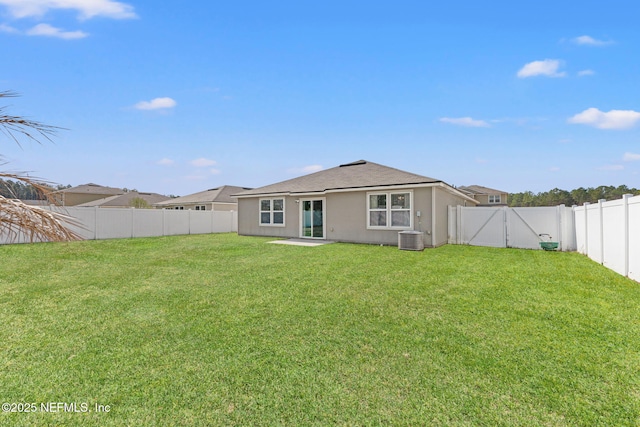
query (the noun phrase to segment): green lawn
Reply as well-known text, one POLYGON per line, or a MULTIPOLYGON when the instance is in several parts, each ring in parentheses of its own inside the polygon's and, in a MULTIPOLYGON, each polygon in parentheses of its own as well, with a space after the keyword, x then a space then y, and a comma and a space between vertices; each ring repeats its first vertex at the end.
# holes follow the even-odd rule
POLYGON ((224 234, 50 244, 0 246, 0 402, 36 404, 38 413, 1 413, 0 425, 104 426, 281 425, 433 425, 488 426, 639 425, 640 417, 640 285, 573 253, 449 246, 417 252, 400 251, 392 247, 340 244, 306 247, 267 244, 268 239, 224 234), (52 403, 76 403, 78 412, 43 413, 41 404, 52 403), (95 412, 95 405, 109 405, 109 412, 95 412))

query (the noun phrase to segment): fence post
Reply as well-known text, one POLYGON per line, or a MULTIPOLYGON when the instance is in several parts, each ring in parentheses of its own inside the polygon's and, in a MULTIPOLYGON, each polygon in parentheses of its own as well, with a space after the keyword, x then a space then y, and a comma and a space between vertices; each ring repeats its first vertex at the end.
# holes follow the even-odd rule
POLYGON ((455 236, 456 244, 463 244, 462 239, 462 215, 463 213, 462 206, 458 205, 456 207, 456 221, 455 230, 456 234, 455 236))
POLYGON ((510 225, 508 219, 508 208, 509 207, 506 206, 502 207, 503 215, 503 224, 504 240, 505 248, 510 247, 509 245, 509 241, 510 225))
POLYGON ((563 242, 563 228, 562 213, 565 209, 565 205, 561 203, 561 205, 556 206, 556 224, 557 228, 556 231, 558 238, 558 242, 560 250, 561 251, 565 250, 563 242))
POLYGON ((166 219, 165 221, 166 215, 166 208, 162 208, 162 236, 166 236, 167 235, 166 230, 166 219))
POLYGON ((624 230, 624 275, 629 278, 630 259, 629 224, 630 221, 629 216, 629 200, 632 196, 632 194, 624 194, 622 200, 623 200, 624 230))
POLYGON ((589 250, 588 229, 588 206, 592 203, 588 202, 583 203, 584 211, 584 247, 585 255, 589 256, 589 250))
POLYGON ((604 266, 604 257, 605 259, 604 252, 604 227, 603 208, 603 204, 607 199, 598 199, 598 205, 600 222, 599 226, 600 242, 600 263, 604 266))
POLYGON ((572 229, 573 231, 572 240, 572 244, 573 246, 574 244, 576 252, 578 250, 577 239, 578 233, 576 227, 576 218, 575 220, 576 209, 577 205, 573 204, 571 208, 571 219, 572 225, 570 230, 572 229))
POLYGON ((99 216, 98 211, 98 206, 95 206, 94 209, 94 240, 97 240, 98 238, 98 220, 99 216))

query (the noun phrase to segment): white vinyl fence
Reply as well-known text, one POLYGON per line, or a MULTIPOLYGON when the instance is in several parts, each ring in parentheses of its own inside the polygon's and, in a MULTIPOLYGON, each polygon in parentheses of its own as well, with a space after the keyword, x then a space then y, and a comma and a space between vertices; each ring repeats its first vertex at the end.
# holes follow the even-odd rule
POLYGON ((600 201, 596 204, 587 204, 583 206, 574 208, 575 216, 577 244, 577 251, 619 273, 640 282, 640 196, 625 195, 623 199, 608 202, 600 201))
MULTIPOLYGON (((79 207, 44 207, 44 209, 51 209, 68 215, 76 219, 81 223, 83 227, 69 227, 86 239, 103 239, 145 237, 175 235, 237 232, 237 211, 209 211, 154 209, 79 207)), ((13 243, 24 243, 28 240, 21 236, 9 242, 8 236, 0 236, 0 244, 13 243)))
POLYGON ((511 208, 503 207, 469 207, 449 206, 448 241, 452 244, 466 244, 478 246, 506 247, 540 249, 539 242, 548 240, 546 235, 551 236, 551 240, 559 243, 559 249, 565 251, 577 251, 585 255, 624 276, 640 281, 640 196, 625 195, 622 199, 608 202, 600 201, 596 204, 586 204, 580 207, 575 206, 571 208, 562 205, 554 207, 511 208))
POLYGON ((576 249, 575 232, 572 209, 562 205, 554 207, 524 207, 520 208, 498 207, 473 207, 449 206, 448 237, 448 242, 452 244, 465 244, 477 246, 503 247, 533 249, 541 249, 540 241, 549 241, 558 242, 560 250, 569 251, 576 249))

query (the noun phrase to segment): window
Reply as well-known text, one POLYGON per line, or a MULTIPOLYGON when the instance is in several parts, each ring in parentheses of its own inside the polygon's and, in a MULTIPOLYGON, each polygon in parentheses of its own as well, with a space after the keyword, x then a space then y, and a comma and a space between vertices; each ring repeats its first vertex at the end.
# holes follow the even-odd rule
POLYGON ((489 195, 488 197, 488 201, 490 204, 494 204, 501 203, 501 196, 499 195, 489 195))
POLYGON ((184 210, 184 206, 177 206, 173 209, 178 210, 184 210))
POLYGON ((368 193, 368 228, 411 228, 411 200, 412 192, 404 192, 400 193, 368 193))
POLYGON ((276 199, 260 199, 260 225, 284 226, 284 199, 280 198, 276 199))
POLYGON ((206 206, 202 205, 203 206, 199 205, 196 205, 195 208, 195 210, 206 210, 206 206))
POLYGON ((387 223, 387 194, 377 194, 375 195, 369 195, 369 226, 374 227, 386 227, 387 223))

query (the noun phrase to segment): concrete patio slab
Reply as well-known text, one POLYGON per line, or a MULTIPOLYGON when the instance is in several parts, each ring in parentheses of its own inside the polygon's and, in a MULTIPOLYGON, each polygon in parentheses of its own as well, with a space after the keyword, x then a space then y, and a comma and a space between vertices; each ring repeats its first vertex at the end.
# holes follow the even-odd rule
POLYGON ((312 247, 317 246, 333 243, 334 242, 324 240, 304 239, 288 239, 284 240, 277 240, 268 242, 266 243, 280 244, 291 245, 312 247))

